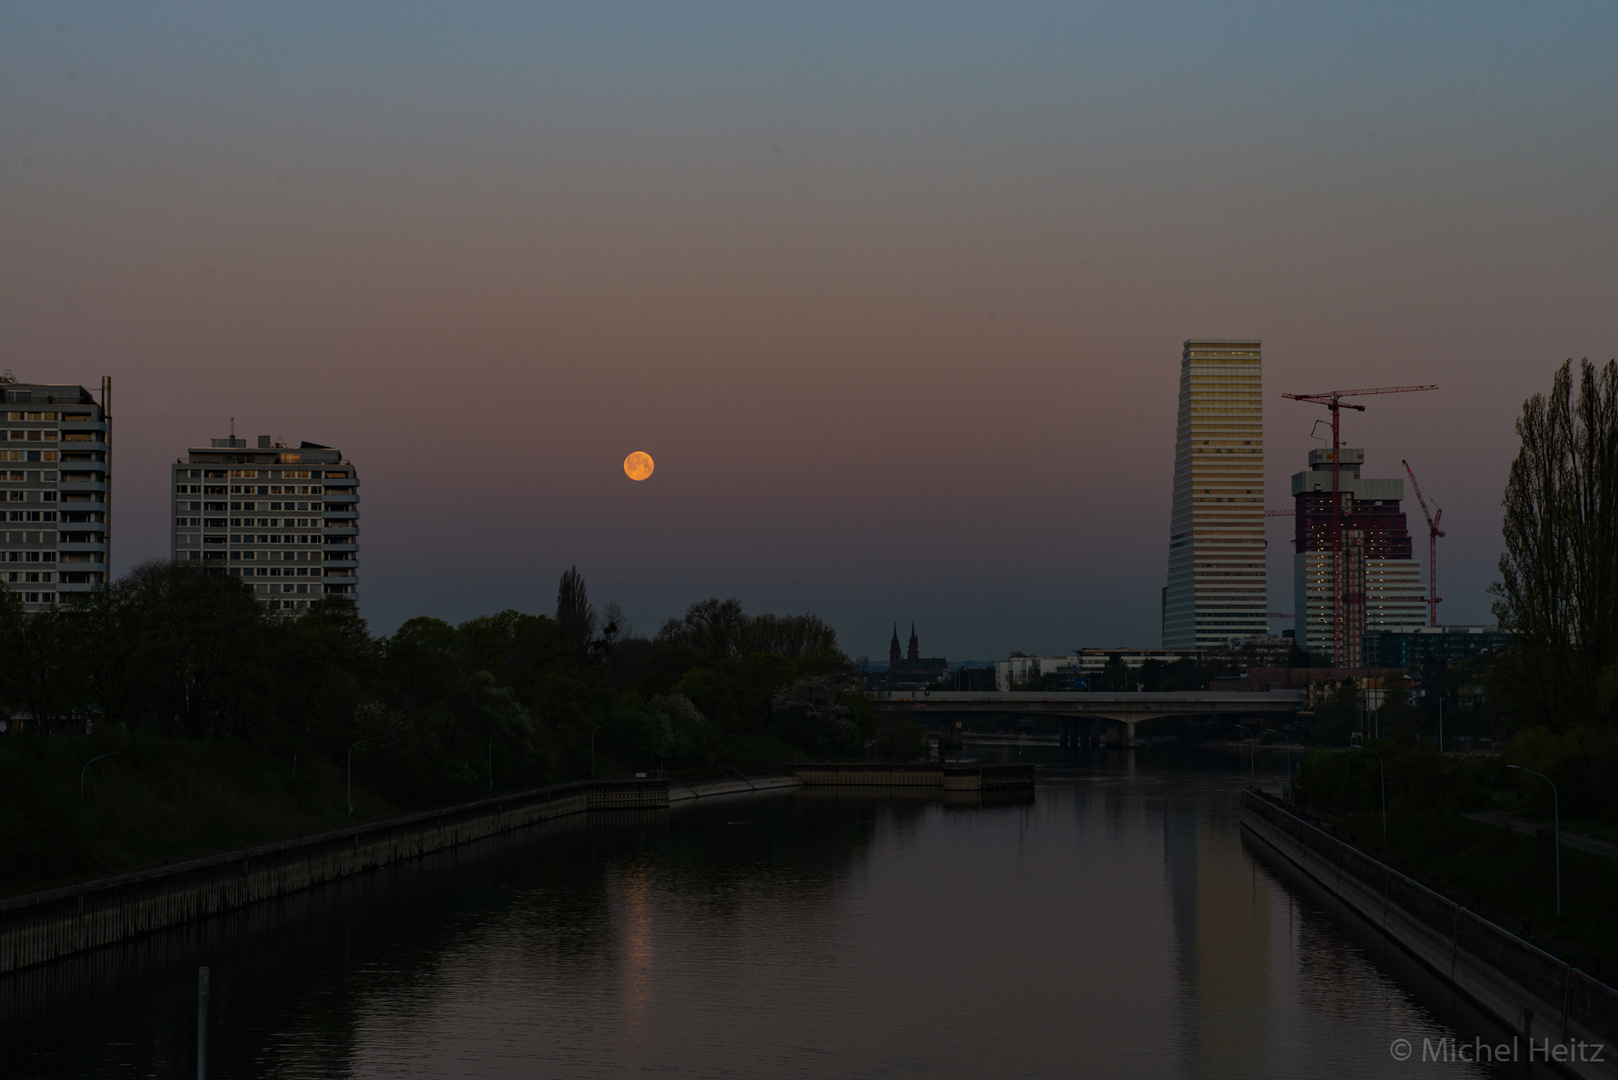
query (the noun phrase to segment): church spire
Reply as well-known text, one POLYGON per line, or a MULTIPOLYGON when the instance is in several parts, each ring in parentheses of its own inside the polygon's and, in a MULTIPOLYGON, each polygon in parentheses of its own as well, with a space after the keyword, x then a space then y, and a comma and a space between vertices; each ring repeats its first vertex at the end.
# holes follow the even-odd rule
POLYGON ((911 635, 910 633, 908 652, 908 659, 912 661, 919 661, 920 657, 919 652, 919 642, 916 634, 914 622, 912 622, 911 635))
POLYGON ((890 670, 897 671, 901 665, 901 651, 900 642, 897 633, 897 625, 895 622, 890 647, 890 670))

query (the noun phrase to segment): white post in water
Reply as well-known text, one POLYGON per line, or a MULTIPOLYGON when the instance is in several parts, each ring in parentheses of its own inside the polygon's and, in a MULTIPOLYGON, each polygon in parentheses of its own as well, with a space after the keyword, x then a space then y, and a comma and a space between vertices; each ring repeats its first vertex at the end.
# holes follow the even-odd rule
POLYGON ((209 986, 210 968, 202 965, 198 970, 198 1015, 197 1038, 197 1080, 206 1080, 207 1072, 207 1033, 210 991, 209 986))

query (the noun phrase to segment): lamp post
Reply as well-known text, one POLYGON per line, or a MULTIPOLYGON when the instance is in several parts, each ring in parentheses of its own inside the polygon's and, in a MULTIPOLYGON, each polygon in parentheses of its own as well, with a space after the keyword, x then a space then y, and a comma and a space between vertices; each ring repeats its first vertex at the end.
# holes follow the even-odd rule
POLYGON ((109 753, 93 758, 86 762, 81 771, 81 803, 85 798, 85 775, 88 765, 111 756, 115 756, 120 751, 114 751, 109 753))
POLYGON ((354 806, 352 800, 352 756, 354 749, 371 740, 367 738, 356 741, 347 750, 347 791, 348 817, 352 816, 354 806))
POLYGON ((509 734, 509 732, 503 730, 498 731, 491 735, 488 741, 488 758, 489 780, 489 789, 492 790, 494 786, 494 779, 492 763, 492 744, 495 738, 509 734))
MULTIPOLYGON (((1248 736, 1254 740, 1250 750, 1250 786, 1256 787, 1256 749, 1257 735, 1248 736)), ((1247 725, 1237 724, 1233 724, 1238 728, 1250 732, 1254 730, 1247 725)))
POLYGON ((1287 780, 1283 793, 1289 803, 1292 801, 1291 790, 1292 773, 1290 755, 1290 732, 1283 726, 1282 733, 1285 746, 1286 757, 1287 780))
POLYGON ((1361 743, 1349 748, 1363 750, 1373 754, 1379 762, 1379 778, 1381 797, 1382 835, 1385 844, 1387 837, 1387 821, 1385 787, 1385 766, 1379 753, 1361 743))
POLYGON ((1556 914, 1560 917, 1560 852, 1559 829, 1559 799, 1556 786, 1547 775, 1516 765, 1508 765, 1507 768, 1516 769, 1545 780, 1551 786, 1553 793, 1553 836, 1555 847, 1555 868, 1556 882, 1555 886, 1556 906, 1556 914))
POLYGON ((596 732, 602 727, 606 726, 605 722, 595 725, 591 729, 591 776, 595 777, 596 766, 595 743, 596 732))

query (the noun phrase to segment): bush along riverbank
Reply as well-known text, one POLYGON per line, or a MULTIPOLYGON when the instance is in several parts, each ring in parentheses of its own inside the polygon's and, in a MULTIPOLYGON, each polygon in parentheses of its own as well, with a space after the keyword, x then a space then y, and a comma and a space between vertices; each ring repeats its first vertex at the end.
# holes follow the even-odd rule
POLYGON ((1345 839, 1411 877, 1593 973, 1609 978, 1602 965, 1618 962, 1618 859, 1562 847, 1560 854, 1561 912, 1557 912, 1556 850, 1552 842, 1548 796, 1543 830, 1533 836, 1462 816, 1469 813, 1497 810, 1530 815, 1537 809, 1533 776, 1508 768, 1510 755, 1441 756, 1432 743, 1402 744, 1380 740, 1352 750, 1314 749, 1306 758, 1294 786, 1298 803, 1330 824, 1345 839), (1382 791, 1386 790, 1385 836, 1382 791))
POLYGON ((292 620, 268 619, 239 580, 154 563, 73 605, 28 616, 0 589, 0 893, 11 895, 160 861, 291 836, 349 821, 347 780, 352 763, 354 821, 575 780, 763 761, 914 759, 926 750, 921 728, 912 722, 881 728, 833 629, 813 615, 748 615, 736 600, 702 600, 649 636, 637 635, 615 606, 597 614, 576 571, 562 575, 555 615, 506 611, 453 625, 434 618, 412 618, 389 636, 375 636, 352 608, 331 602, 292 620))

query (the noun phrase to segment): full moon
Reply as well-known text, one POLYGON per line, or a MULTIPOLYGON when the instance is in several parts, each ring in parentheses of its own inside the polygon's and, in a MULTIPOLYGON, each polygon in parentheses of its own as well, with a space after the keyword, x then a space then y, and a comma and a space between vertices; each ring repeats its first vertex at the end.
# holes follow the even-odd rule
POLYGON ((638 451, 630 453, 624 460, 623 465, 624 471, 629 478, 635 481, 642 481, 650 477, 654 470, 654 462, 651 456, 645 452, 638 451))

